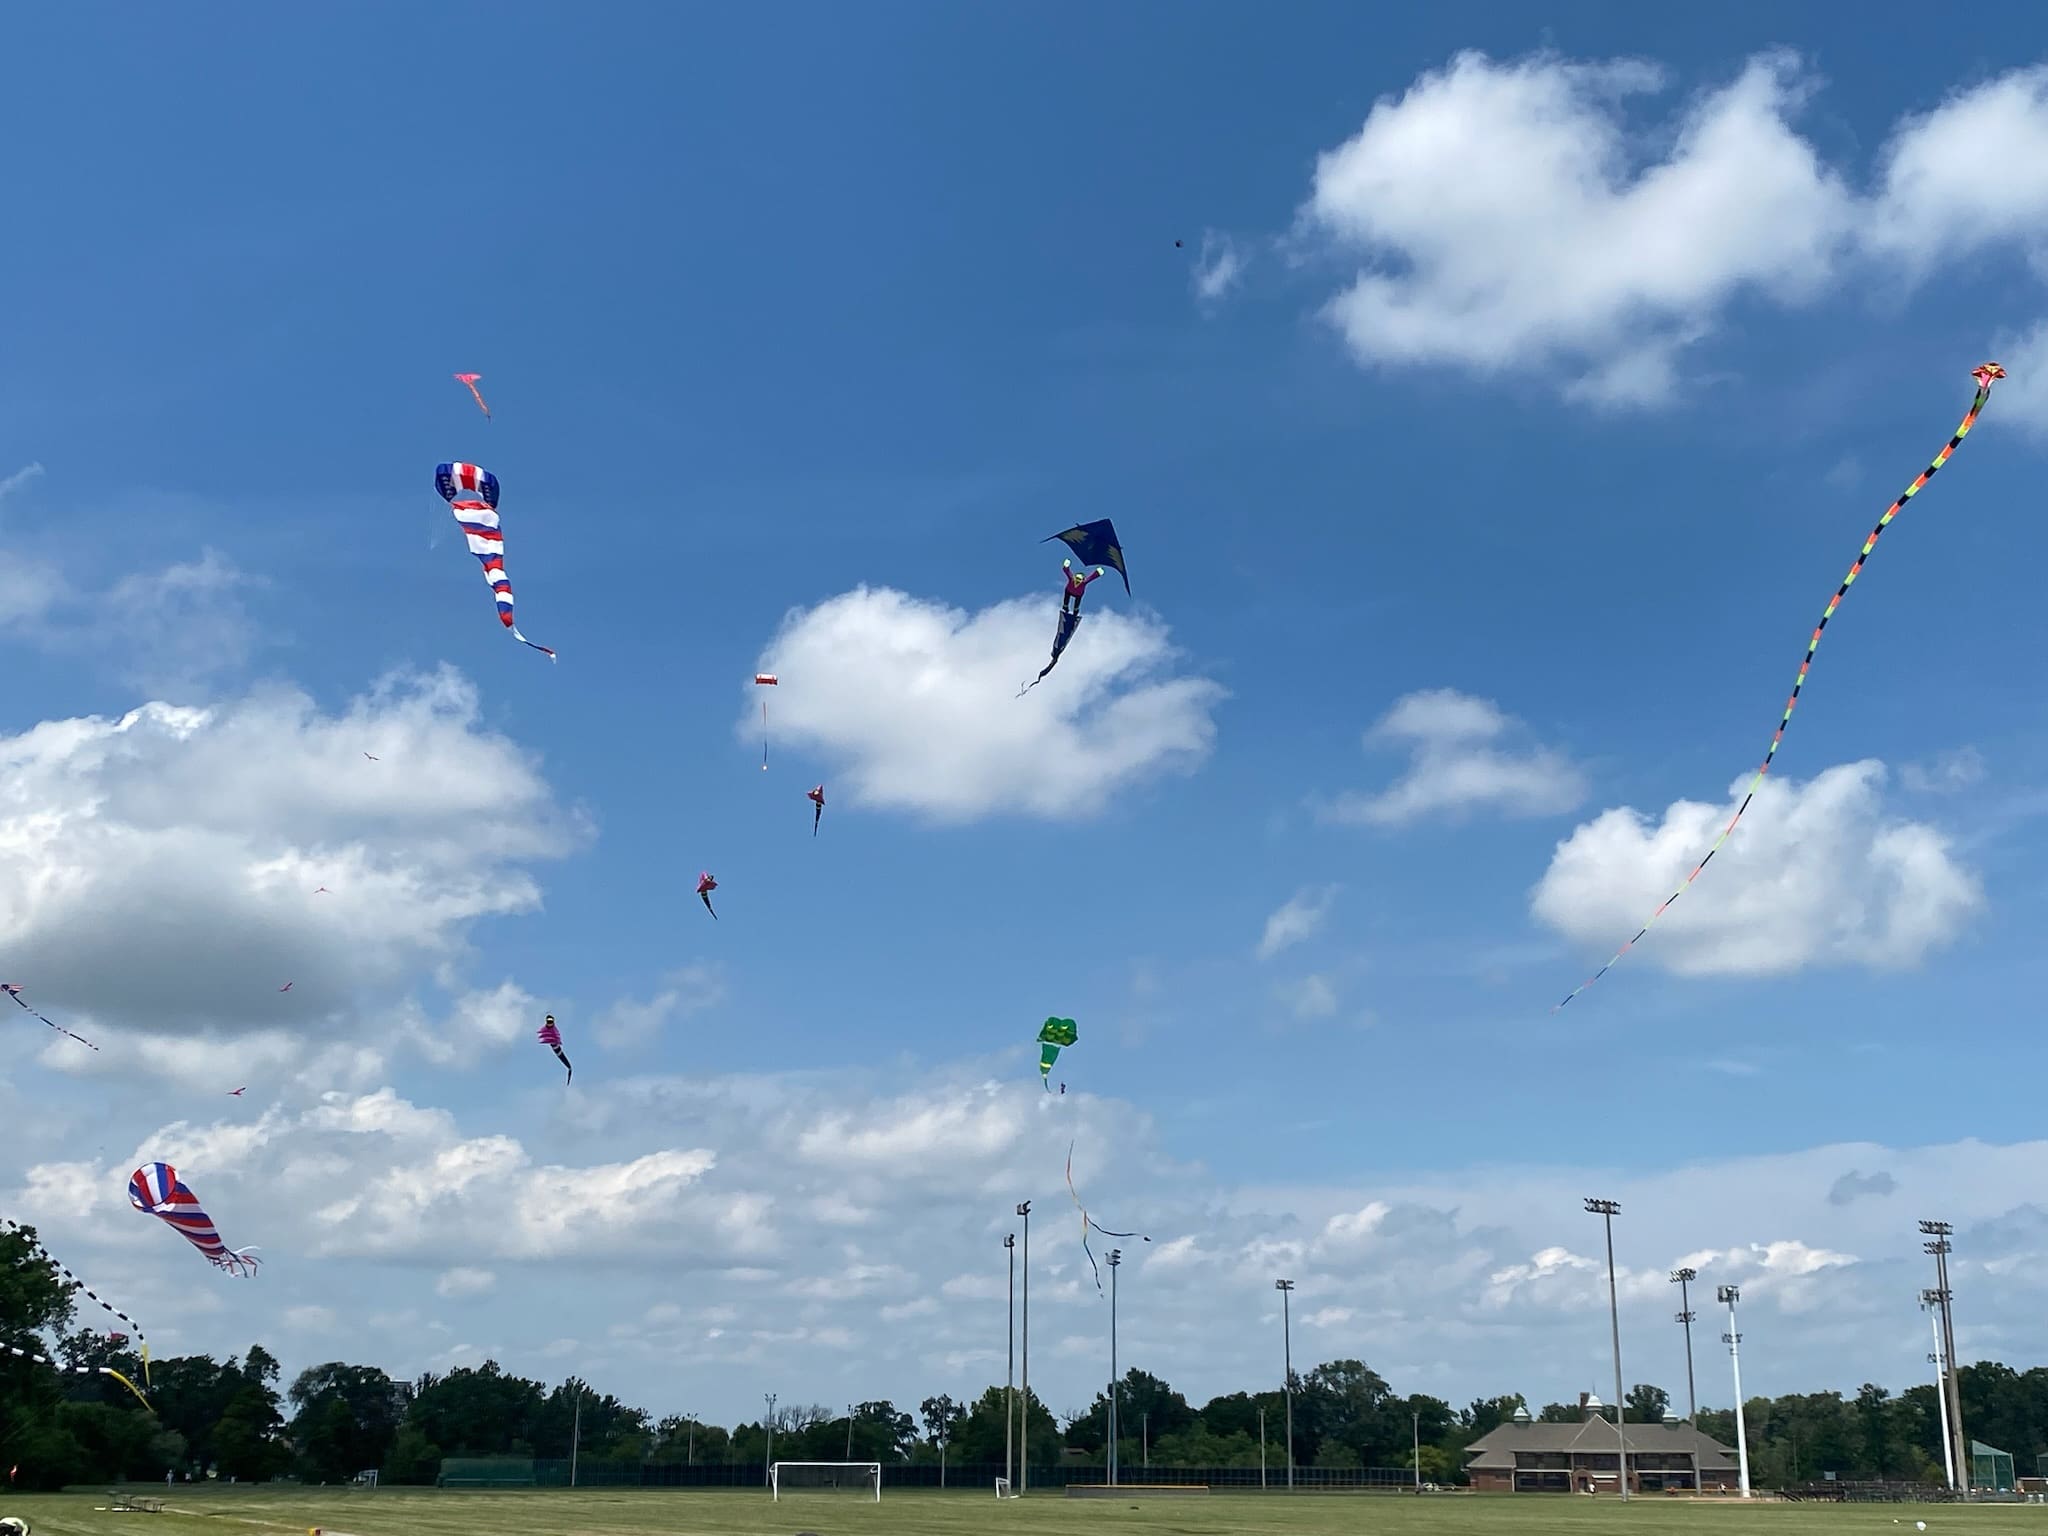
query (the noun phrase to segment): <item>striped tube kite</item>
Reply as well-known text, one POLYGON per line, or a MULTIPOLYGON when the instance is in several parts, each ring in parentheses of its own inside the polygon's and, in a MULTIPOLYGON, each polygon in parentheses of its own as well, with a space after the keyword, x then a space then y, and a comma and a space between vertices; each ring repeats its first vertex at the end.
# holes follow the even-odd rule
POLYGON ((162 1219, 181 1234, 215 1266, 232 1274, 253 1275, 261 1262, 250 1256, 254 1249, 233 1250, 226 1247, 213 1221, 188 1186, 179 1179, 176 1169, 167 1163, 151 1162, 134 1171, 127 1186, 131 1204, 136 1210, 162 1219))
POLYGON ((1050 1093, 1049 1070, 1056 1061, 1062 1047, 1071 1047, 1077 1042, 1078 1034, 1076 1022, 1072 1019, 1048 1017, 1036 1037, 1041 1046, 1040 1066, 1042 1085, 1050 1093))
POLYGON ((573 1066, 565 1054, 561 1035, 553 1015, 549 1013, 537 1035, 538 1042, 548 1046, 569 1072, 564 1086, 573 1081, 573 1066))
POLYGON ((1880 537, 1907 503, 1941 470, 1974 425, 1988 398, 1995 381, 2007 375, 1997 362, 1985 362, 1971 372, 1977 386, 1974 400, 1948 443, 1879 518, 1814 628, 1777 726, 1765 754, 1735 812, 1706 853, 1674 891, 1650 915, 1636 933, 1595 974, 1555 1005, 1551 1012, 1557 1012, 1603 977, 1690 887, 1730 837, 1764 781, 1785 736, 1825 630, 1870 557, 1880 537))
POLYGON ((477 384, 481 377, 479 373, 457 373, 452 376, 456 381, 466 386, 487 419, 493 417, 490 409, 477 388, 477 384))
POLYGON ((154 1414, 155 1410, 143 1392, 125 1375, 109 1366, 67 1366, 47 1356, 12 1346, 0 1345, 0 1353, 14 1358, 45 1365, 64 1373, 83 1375, 104 1375, 118 1382, 129 1390, 148 1412, 154 1414))
POLYGON ((556 660, 555 651, 527 639, 515 624, 513 592, 503 562, 503 537, 497 507, 501 490, 494 475, 474 464, 453 462, 438 464, 435 476, 436 488, 447 502, 466 539, 470 552, 480 560, 486 582, 492 589, 501 622, 518 641, 556 660))
POLYGON ((33 1229, 24 1227, 8 1218, 0 1217, 0 1227, 13 1234, 39 1254, 75 1289, 126 1325, 140 1345, 140 1355, 146 1383, 149 1379, 150 1355, 146 1337, 137 1323, 125 1313, 108 1302, 52 1255, 34 1234, 33 1229))

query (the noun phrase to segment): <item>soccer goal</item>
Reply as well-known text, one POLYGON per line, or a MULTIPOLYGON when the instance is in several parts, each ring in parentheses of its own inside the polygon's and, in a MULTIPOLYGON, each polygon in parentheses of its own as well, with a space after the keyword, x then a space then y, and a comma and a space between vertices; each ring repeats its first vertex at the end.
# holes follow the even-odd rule
POLYGON ((771 1496, 778 1502, 782 1492, 872 1492, 873 1501, 879 1502, 881 1463, 877 1462, 775 1462, 770 1467, 771 1496))
POLYGON ((1000 1476, 994 1478, 995 1495, 999 1500, 1008 1497, 1016 1497, 1011 1488, 1010 1479, 1000 1476))

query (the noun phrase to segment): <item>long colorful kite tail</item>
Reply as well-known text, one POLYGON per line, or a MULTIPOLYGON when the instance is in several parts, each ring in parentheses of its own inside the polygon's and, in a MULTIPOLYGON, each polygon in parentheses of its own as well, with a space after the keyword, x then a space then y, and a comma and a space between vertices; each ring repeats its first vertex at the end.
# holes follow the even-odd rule
POLYGON ((55 1031, 97 1052, 100 1048, 90 1040, 56 1024, 23 999, 20 986, 15 984, 0 984, 0 990, 13 998, 23 1009, 55 1031))
POLYGON ((61 1372, 83 1375, 97 1374, 107 1376, 119 1382, 131 1392, 148 1412, 154 1415, 155 1410, 143 1392, 125 1375, 110 1367, 77 1367, 65 1365, 49 1357, 12 1346, 0 1346, 0 1352, 16 1358, 46 1365, 61 1372))
POLYGON ((2007 375, 2001 364, 1986 361, 1971 372, 1978 385, 1973 403, 1947 444, 1880 517, 1817 623, 1797 672, 1788 701, 1762 761, 1735 812, 1708 851, 1669 897, 1659 904, 1639 930, 1597 972, 1553 1007, 1553 1014, 1603 977, 1649 930, 1664 913, 1689 888, 1728 839, 1761 786, 1783 740, 1826 627, 1893 519, 1946 463, 1970 431, 1987 402, 1994 382, 2007 375))
POLYGON ((139 1343, 146 1383, 149 1379, 150 1361, 149 1347, 142 1329, 130 1316, 104 1299, 59 1260, 27 1229, 9 1218, 0 1217, 0 1227, 12 1232, 33 1248, 81 1293, 127 1326, 139 1343))

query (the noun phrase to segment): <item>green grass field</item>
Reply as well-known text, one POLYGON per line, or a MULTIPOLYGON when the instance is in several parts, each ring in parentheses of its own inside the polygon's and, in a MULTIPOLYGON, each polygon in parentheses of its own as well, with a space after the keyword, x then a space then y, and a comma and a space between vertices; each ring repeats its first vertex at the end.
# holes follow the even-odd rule
POLYGON ((1628 1505, 1569 1496, 1414 1497, 1379 1494, 1222 1494, 1176 1499, 1071 1499, 1052 1492, 998 1504, 991 1493, 886 1492, 880 1505, 845 1494, 789 1494, 777 1505, 763 1491, 693 1490, 446 1492, 427 1490, 243 1492, 176 1490, 160 1515, 104 1512, 105 1495, 0 1496, 0 1513, 27 1517, 36 1536, 97 1536, 110 1532, 186 1536, 207 1529, 247 1536, 321 1528, 325 1536, 776 1536, 1060 1536, 1095 1532, 1126 1536, 1575 1536, 1711 1536, 1752 1532, 1794 1536, 1915 1536, 1914 1519, 1926 1519, 1930 1536, 2048 1532, 2048 1506, 1693 1504, 1639 1498, 1628 1505))

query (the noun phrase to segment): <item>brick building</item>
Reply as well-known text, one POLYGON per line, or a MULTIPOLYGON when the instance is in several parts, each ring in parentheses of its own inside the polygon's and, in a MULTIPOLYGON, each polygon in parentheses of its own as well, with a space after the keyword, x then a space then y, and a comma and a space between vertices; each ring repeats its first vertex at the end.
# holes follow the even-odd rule
MULTIPOLYGON (((1526 1409, 1466 1447, 1468 1476, 1475 1491, 1615 1493, 1620 1455, 1616 1427, 1597 1398, 1586 1397, 1582 1422, 1561 1424, 1532 1422, 1526 1409)), ((1630 1492, 1737 1490, 1740 1481, 1733 1448, 1721 1445, 1686 1422, 1669 1418, 1659 1424, 1624 1423, 1620 1435, 1626 1446, 1630 1492)))

